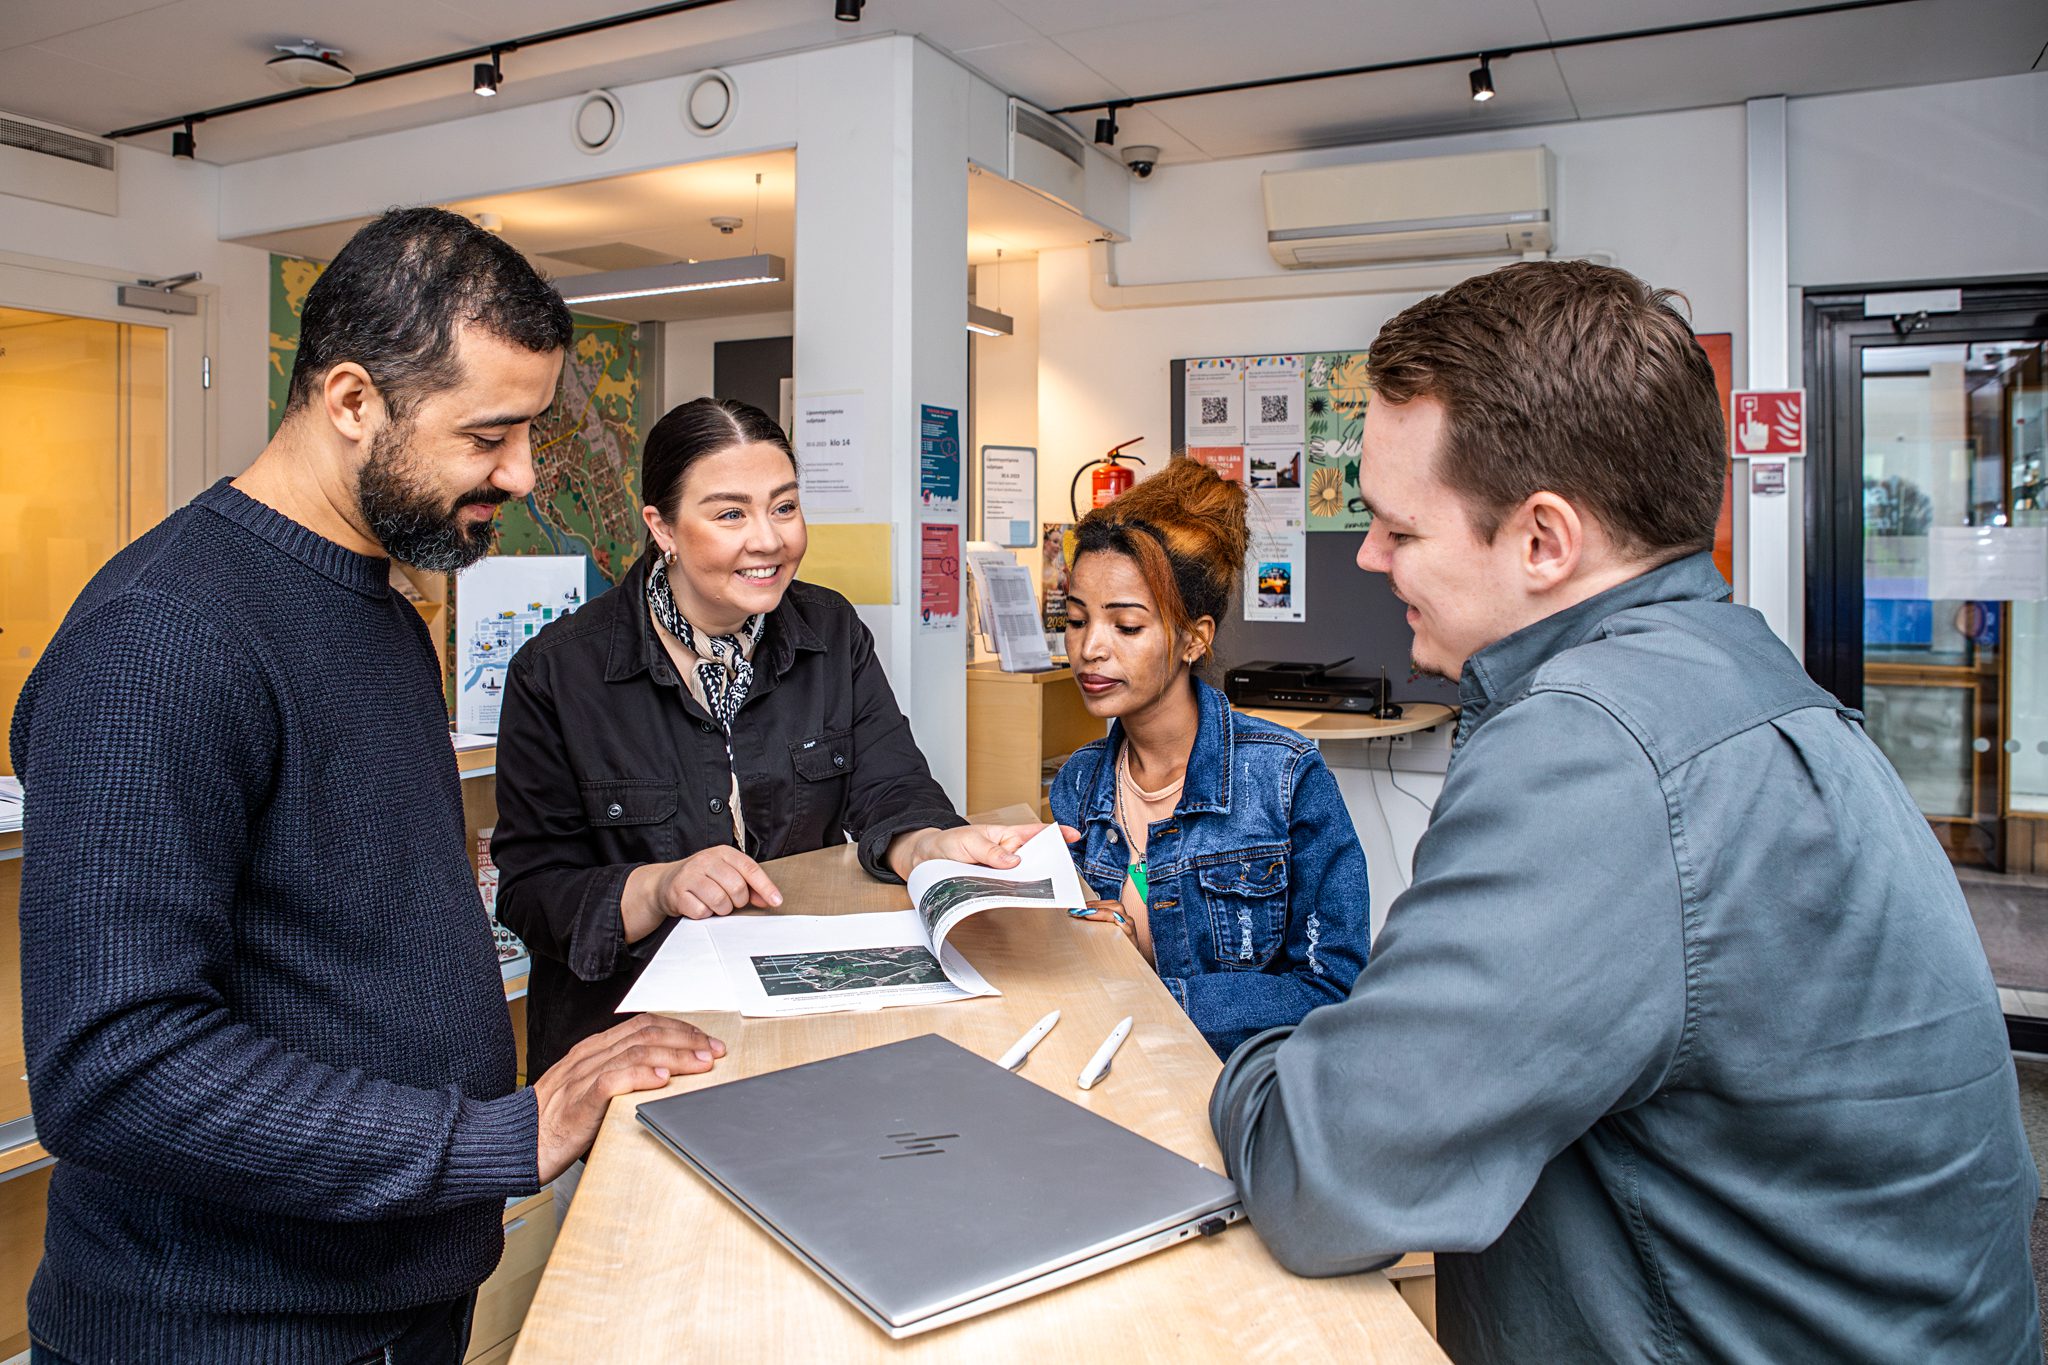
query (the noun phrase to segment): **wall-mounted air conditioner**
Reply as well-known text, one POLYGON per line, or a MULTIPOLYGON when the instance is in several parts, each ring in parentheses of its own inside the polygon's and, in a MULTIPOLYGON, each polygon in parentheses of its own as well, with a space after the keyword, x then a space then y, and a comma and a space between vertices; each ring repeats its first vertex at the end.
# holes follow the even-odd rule
POLYGON ((1086 144, 1068 125, 1012 97, 1009 101, 1009 159, 1007 178, 1055 201, 1075 213, 1085 213, 1086 144))
POLYGON ((115 147, 111 142, 12 114, 0 114, 0 192, 110 215, 118 214, 117 174, 114 168, 115 147))
POLYGON ((1289 268, 1351 266, 1544 252, 1553 248, 1551 153, 1541 148, 1264 173, 1261 178, 1267 216, 1269 249, 1278 263, 1289 268))

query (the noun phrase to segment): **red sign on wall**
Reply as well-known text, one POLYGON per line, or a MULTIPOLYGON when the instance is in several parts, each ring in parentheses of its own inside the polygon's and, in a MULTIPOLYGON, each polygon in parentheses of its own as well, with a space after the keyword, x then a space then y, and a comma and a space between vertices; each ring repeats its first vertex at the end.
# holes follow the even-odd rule
POLYGON ((1730 431, 1734 455, 1738 457, 1761 456, 1797 456, 1804 452, 1804 390, 1763 391, 1746 390, 1734 392, 1731 404, 1730 431))

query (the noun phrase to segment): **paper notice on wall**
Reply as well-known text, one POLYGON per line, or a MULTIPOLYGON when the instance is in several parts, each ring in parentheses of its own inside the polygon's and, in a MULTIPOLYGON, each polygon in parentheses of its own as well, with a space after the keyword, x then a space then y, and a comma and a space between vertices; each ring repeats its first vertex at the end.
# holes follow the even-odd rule
POLYGON ((1928 594, 1934 601, 2035 601, 2048 599, 2048 527, 1978 527, 1936 527, 1930 532, 1928 594))
POLYGON ((456 729, 469 734, 497 734, 507 671, 514 654, 550 622, 582 606, 589 557, 581 555, 551 556, 488 556, 456 576, 456 729))
POLYGON ((1248 621, 1299 622, 1305 620, 1306 528, 1299 487, 1289 490, 1248 489, 1247 518, 1251 537, 1244 571, 1244 618, 1248 621))
POLYGON ((1041 601, 1044 629, 1048 637, 1063 636, 1066 629, 1066 594, 1077 532, 1077 523, 1043 523, 1041 531, 1041 601))
POLYGON ((960 526, 951 523, 929 522, 919 525, 921 561, 920 629, 928 633, 948 633, 959 630, 961 625, 960 526))
POLYGON ((921 507, 936 512, 958 509, 962 489, 959 411, 926 404, 919 408, 920 443, 919 495, 921 507))
POLYGON ((1186 361, 1184 441, 1187 447, 1242 446, 1245 440, 1244 404, 1245 388, 1240 357, 1219 357, 1186 361))
POLYGON ((1189 458, 1212 469, 1224 480, 1243 483, 1245 476, 1244 448, 1239 446, 1190 448, 1187 453, 1189 458))
POLYGON ((794 401, 794 438, 803 506, 811 512, 845 512, 862 510, 865 498, 864 395, 859 391, 801 396, 794 401))
POLYGON ((1297 355, 1253 356, 1244 359, 1245 411, 1245 445, 1301 445, 1305 439, 1303 358, 1297 355))
POLYGON ((1008 548, 1026 548, 1033 544, 1036 531, 1036 452, 1035 448, 986 445, 982 447, 982 478, 980 490, 983 539, 1008 548))

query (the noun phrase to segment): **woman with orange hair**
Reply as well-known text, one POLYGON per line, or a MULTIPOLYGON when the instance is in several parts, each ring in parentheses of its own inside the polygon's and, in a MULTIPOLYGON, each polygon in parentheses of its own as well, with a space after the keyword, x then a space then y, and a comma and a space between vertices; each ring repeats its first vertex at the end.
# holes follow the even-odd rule
POLYGON ((1369 896, 1365 859, 1334 779, 1314 744, 1281 727, 1232 711, 1222 694, 1195 675, 1232 600, 1247 541, 1244 491, 1196 462, 1179 459, 1080 522, 1067 594, 1067 647, 1088 710, 1111 721, 1107 737, 1075 752, 1057 775, 1050 799, 1082 877, 1101 898, 1081 915, 1118 926, 1148 960, 1220 1056, 1263 1029, 1296 1024, 1312 1007, 1345 999, 1368 956, 1369 896))

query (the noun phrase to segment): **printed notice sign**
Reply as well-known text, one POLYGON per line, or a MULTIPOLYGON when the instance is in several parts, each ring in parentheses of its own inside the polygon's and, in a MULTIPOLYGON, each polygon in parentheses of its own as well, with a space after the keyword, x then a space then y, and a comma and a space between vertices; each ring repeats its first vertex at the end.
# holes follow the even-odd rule
POLYGON ((1192 447, 1245 445, 1244 399, 1245 383, 1239 356, 1187 360, 1185 379, 1185 445, 1192 447))
POLYGON ((920 465, 919 480, 920 502, 925 508, 956 508, 961 496, 961 462, 959 414, 957 410, 923 404, 920 409, 920 465))
POLYGON ((794 432, 802 502, 808 512, 847 512, 861 510, 865 494, 864 394, 857 392, 808 395, 795 399, 794 432))
POLYGON ((959 629, 961 624, 960 527, 953 523, 928 522, 920 524, 921 572, 920 628, 929 632, 951 632, 959 629))

